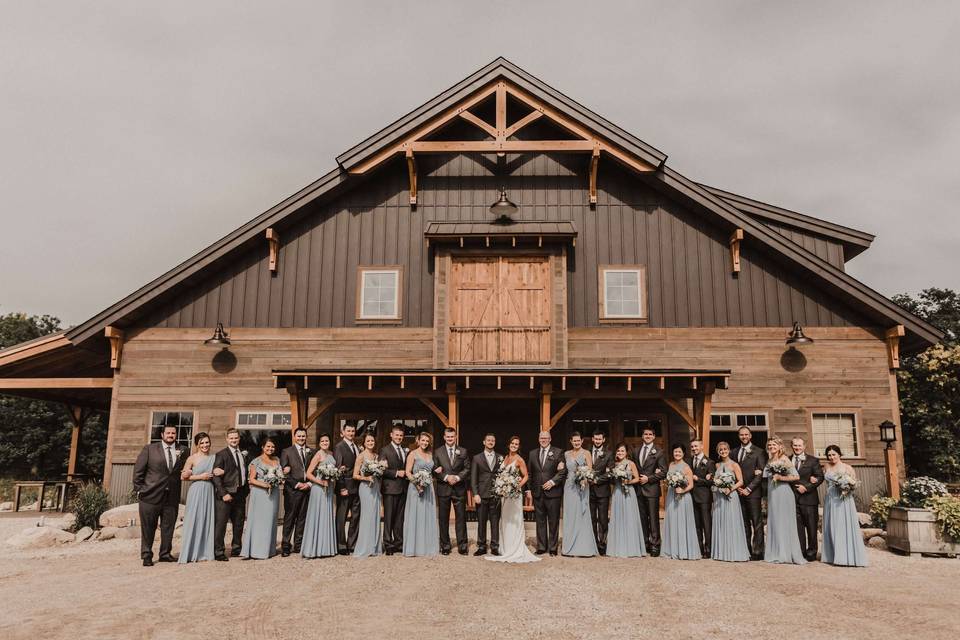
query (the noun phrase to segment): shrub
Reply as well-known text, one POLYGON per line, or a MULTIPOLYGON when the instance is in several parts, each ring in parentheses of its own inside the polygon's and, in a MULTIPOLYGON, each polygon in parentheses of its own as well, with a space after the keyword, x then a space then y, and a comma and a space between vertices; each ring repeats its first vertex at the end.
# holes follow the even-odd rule
POLYGON ((960 541, 960 499, 948 495, 931 497, 926 501, 926 505, 935 515, 940 531, 941 537, 954 541, 960 541))
POLYGON ((897 505, 897 501, 890 497, 877 494, 872 497, 869 512, 874 526, 882 529, 886 529, 886 524, 888 519, 890 508, 897 505))
POLYGON ((84 484, 73 493, 70 503, 70 511, 75 517, 75 523, 74 527, 76 530, 88 526, 94 529, 99 529, 99 518, 110 506, 109 495, 100 484, 91 482, 84 484))
POLYGON ((902 488, 900 504, 905 507, 920 508, 924 508, 928 499, 936 497, 949 495, 946 486, 942 483, 930 477, 922 476, 907 480, 902 488))

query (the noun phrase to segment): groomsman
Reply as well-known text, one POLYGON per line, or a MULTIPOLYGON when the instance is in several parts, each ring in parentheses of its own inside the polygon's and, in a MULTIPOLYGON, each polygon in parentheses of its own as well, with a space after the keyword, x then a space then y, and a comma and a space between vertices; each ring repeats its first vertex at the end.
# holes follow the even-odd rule
POLYGON ((816 561, 818 548, 819 496, 818 489, 824 478, 824 473, 819 460, 816 456, 805 453, 805 441, 798 437, 792 440, 792 448, 794 453, 792 461, 800 477, 797 482, 790 483, 795 492, 798 532, 801 547, 804 557, 809 561, 816 561))
POLYGON ((713 478, 716 467, 715 463, 703 453, 701 440, 692 440, 690 445, 692 460, 691 468, 694 476, 694 486, 692 492, 696 530, 702 558, 709 558, 711 554, 712 516, 712 494, 713 478))
POLYGON ((250 490, 247 480, 249 461, 245 452, 239 450, 240 434, 237 429, 229 429, 226 434, 227 446, 216 453, 213 468, 223 470, 223 475, 214 475, 212 480, 215 491, 215 517, 214 550, 215 559, 219 561, 227 561, 224 542, 227 522, 231 522, 232 528, 231 555, 236 556, 240 554, 242 543, 242 534, 245 521, 246 501, 250 490))
POLYGON ((477 512, 478 531, 477 536, 477 548, 473 556, 481 556, 487 554, 487 523, 490 528, 490 548, 492 555, 499 556, 499 533, 501 500, 494 492, 494 479, 499 471, 503 458, 495 452, 496 437, 489 433, 484 436, 483 442, 484 450, 473 457, 471 467, 471 489, 477 512))
POLYGON ((159 562, 176 562, 172 555, 172 540, 178 514, 181 489, 181 474, 188 452, 176 446, 177 428, 173 425, 166 425, 161 432, 161 442, 148 444, 141 451, 134 465, 133 486, 138 495, 141 530, 141 556, 144 567, 153 565, 153 554, 152 549, 159 520, 160 532, 159 562))
POLYGON ((764 553, 764 530, 761 501, 762 497, 762 474, 767 462, 767 454, 760 448, 752 445, 752 431, 746 427, 742 427, 737 431, 741 445, 731 453, 731 457, 741 468, 744 484, 738 491, 740 498, 746 536, 752 560, 762 560, 764 553))
POLYGON ((549 552, 553 556, 558 555, 559 539, 559 525, 563 494, 563 486, 567 472, 563 460, 563 451, 559 448, 551 445, 551 437, 549 431, 541 431, 538 437, 539 447, 530 452, 528 458, 528 494, 533 498, 536 524, 537 556, 549 552))
POLYGON ((358 482, 354 480, 352 476, 356 458, 359 454, 358 448, 354 441, 356 430, 355 425, 347 424, 341 430, 342 439, 334 447, 334 461, 342 473, 341 477, 336 483, 337 494, 336 503, 336 518, 338 554, 343 555, 348 555, 352 553, 357 539, 360 510, 360 501, 358 491, 358 482), (346 530, 349 513, 349 531, 346 530))
POLYGON ((470 462, 466 449, 456 445, 457 433, 455 429, 448 427, 444 429, 444 445, 434 450, 434 471, 440 480, 435 483, 437 496, 440 543, 440 550, 443 555, 449 555, 451 551, 451 544, 449 532, 449 517, 452 506, 455 516, 455 526, 458 550, 461 555, 468 554, 468 545, 466 521, 466 499, 467 479, 470 474, 470 462))
POLYGON ((385 555, 391 555, 402 551, 404 512, 408 481, 406 477, 405 468, 408 451, 402 444, 404 435, 404 426, 395 423, 390 432, 390 442, 380 450, 380 458, 388 463, 384 472, 381 484, 381 490, 383 498, 383 547, 385 555))
POLYGON ((638 505, 642 527, 646 535, 646 546, 651 556, 655 557, 659 556, 661 543, 659 510, 660 511, 661 482, 665 479, 667 467, 666 460, 662 451, 658 449, 654 443, 656 433, 650 428, 645 428, 642 433, 643 444, 634 452, 634 459, 640 476, 638 485, 634 485, 638 492, 638 505))
POLYGON ((293 553, 300 553, 311 484, 306 477, 306 469, 314 453, 306 444, 307 430, 302 427, 296 427, 293 437, 294 444, 282 450, 280 457, 280 464, 286 475, 283 491, 284 499, 284 513, 282 531, 281 553, 283 557, 289 556, 292 548, 293 553))
POLYGON ((592 436, 592 454, 593 468, 596 474, 596 482, 590 485, 590 507, 591 519, 598 550, 601 555, 605 556, 608 530, 611 489, 611 479, 609 474, 613 464, 613 454, 605 446, 605 434, 597 429, 592 436))

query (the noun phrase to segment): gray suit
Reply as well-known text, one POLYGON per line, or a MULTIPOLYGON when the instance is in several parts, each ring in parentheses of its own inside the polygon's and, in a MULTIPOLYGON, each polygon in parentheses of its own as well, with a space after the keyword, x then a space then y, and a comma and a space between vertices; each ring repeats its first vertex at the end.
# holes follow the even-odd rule
POLYGON ((147 444, 142 450, 134 465, 133 486, 138 495, 141 530, 141 558, 152 560, 153 554, 152 550, 158 522, 160 526, 160 542, 159 557, 162 559, 171 557, 173 535, 178 514, 181 489, 181 473, 186 460, 189 455, 186 449, 174 447, 176 453, 171 466, 165 455, 163 443, 147 444))
POLYGON ((563 494, 563 487, 567 474, 566 468, 559 468, 563 461, 563 452, 559 447, 549 446, 543 466, 540 461, 542 447, 538 447, 529 453, 528 460, 529 479, 527 487, 531 492, 534 499, 534 507, 536 526, 537 551, 541 553, 548 551, 552 554, 558 553, 559 539, 559 525, 563 494), (551 480, 555 485, 548 490, 543 488, 543 484, 551 480))

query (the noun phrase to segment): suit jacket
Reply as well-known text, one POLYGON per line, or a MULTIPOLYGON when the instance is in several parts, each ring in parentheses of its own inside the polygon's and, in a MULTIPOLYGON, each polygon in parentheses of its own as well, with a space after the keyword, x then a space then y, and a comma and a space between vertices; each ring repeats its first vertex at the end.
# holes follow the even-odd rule
MULTIPOLYGON (((817 457, 807 453, 798 470, 800 476, 800 480, 790 484, 794 490, 797 504, 805 506, 815 506, 820 504, 818 488, 824 481, 824 473, 820 461, 817 457), (799 485, 805 486, 806 492, 802 494, 797 491, 799 485), (809 482, 811 477, 816 477, 818 482, 814 483, 809 482)), ((796 464, 793 455, 790 461, 796 464)))
POLYGON ((482 500, 494 499, 496 496, 493 491, 494 480, 501 468, 503 457, 494 451, 494 463, 492 467, 488 464, 485 452, 478 453, 473 458, 471 466, 470 486, 474 496, 480 496, 482 500))
POLYGON ((716 465, 708 456, 703 455, 699 464, 694 466, 692 457, 690 461, 690 466, 694 476, 694 486, 692 492, 692 498, 695 503, 712 503, 712 497, 713 476, 716 470, 716 465), (705 477, 709 475, 709 480, 705 477))
POLYGON ((464 447, 457 446, 453 461, 448 458, 446 443, 434 448, 434 468, 441 467, 442 471, 437 475, 439 479, 435 484, 437 496, 447 496, 452 495, 465 496, 467 488, 467 480, 470 475, 470 461, 467 451, 464 447), (461 480, 453 486, 442 480, 446 475, 457 475, 461 480))
POLYGON ((176 448, 177 455, 172 468, 168 469, 166 457, 161 442, 147 444, 140 453, 134 465, 133 480, 133 486, 141 502, 158 505, 173 499, 179 500, 181 489, 181 473, 189 453, 185 448, 176 448))
POLYGON ((549 446, 546 462, 542 468, 540 464, 540 446, 529 452, 528 459, 528 468, 529 478, 527 487, 535 498, 540 497, 541 493, 548 498, 562 497, 564 484, 567 474, 566 466, 559 468, 564 461, 563 450, 557 447, 549 446), (555 486, 548 490, 544 490, 541 486, 549 480, 553 480, 555 486))
MULTIPOLYGON (((356 456, 353 451, 345 440, 341 440, 335 446, 333 452, 335 462, 338 467, 347 467, 341 478, 337 480, 336 487, 338 494, 342 489, 346 489, 349 495, 358 495, 358 481, 354 480, 352 476, 354 467, 356 460, 356 456)), ((354 444, 359 453, 359 445, 354 444)))
POLYGON ((285 487, 291 490, 296 490, 295 485, 299 483, 308 483, 306 476, 306 470, 312 458, 316 451, 304 445, 304 458, 301 457, 294 444, 281 451, 280 460, 280 467, 286 469, 288 466, 291 470, 286 474, 285 487))
POLYGON ((642 445, 634 451, 633 458, 639 473, 648 477, 648 483, 633 485, 641 496, 648 498, 660 497, 661 493, 660 483, 664 480, 667 472, 667 464, 663 451, 654 443, 651 449, 643 463, 641 464, 642 445))
MULTIPOLYGON (((599 455, 593 458, 593 467, 597 478, 595 484, 590 485, 591 498, 610 498, 611 484, 610 471, 613 465, 614 459, 613 453, 608 448, 604 448, 599 455)), ((592 444, 587 450, 593 455, 593 449, 592 444)))
POLYGON ((767 456, 765 451, 755 445, 751 445, 751 449, 745 456, 742 462, 739 460, 740 452, 743 447, 738 447, 731 454, 730 459, 739 464, 743 475, 744 488, 749 488, 751 492, 750 498, 759 500, 762 495, 762 490, 763 482, 762 473, 767 463, 767 456))
POLYGON ((212 480, 216 495, 221 499, 228 494, 235 495, 248 492, 250 487, 245 483, 241 484, 241 479, 246 477, 250 461, 248 455, 243 451, 239 452, 245 471, 243 477, 228 446, 215 453, 214 467, 224 470, 223 476, 214 476, 212 480))
POLYGON ((409 453, 408 449, 401 446, 403 453, 402 459, 399 458, 395 447, 392 442, 380 449, 380 460, 387 460, 387 467, 384 472, 381 482, 381 493, 385 495, 399 495, 406 492, 408 480, 404 477, 397 478, 397 471, 405 471, 406 458, 409 453))

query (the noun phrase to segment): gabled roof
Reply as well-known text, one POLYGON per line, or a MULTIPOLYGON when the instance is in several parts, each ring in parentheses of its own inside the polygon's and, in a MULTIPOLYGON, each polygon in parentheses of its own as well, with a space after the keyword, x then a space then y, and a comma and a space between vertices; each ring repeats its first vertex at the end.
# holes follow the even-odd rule
MULTIPOLYGON (((789 217, 795 226, 808 217, 700 185, 666 166, 666 155, 625 131, 502 58, 499 58, 459 83, 337 157, 340 167, 275 206, 158 278, 67 333, 70 341, 77 342, 101 335, 107 325, 128 323, 147 305, 234 251, 263 236, 266 229, 277 225, 309 203, 331 195, 363 178, 349 174, 350 168, 415 131, 436 116, 455 107, 459 103, 499 78, 507 80, 557 112, 576 121, 629 154, 643 164, 658 169, 643 174, 644 180, 665 190, 703 212, 712 215, 725 226, 744 230, 746 242, 767 250, 776 258, 811 275, 836 296, 851 303, 882 326, 903 324, 908 331, 903 349, 920 348, 938 341, 944 335, 938 329, 906 311, 882 295, 772 229, 747 213, 748 208, 759 217, 789 217)), ((831 233, 839 234, 842 229, 850 242, 864 242, 868 234, 832 225, 831 233)), ((804 222, 813 226, 815 219, 811 218, 804 222)))

